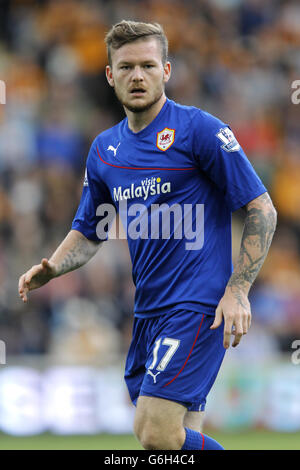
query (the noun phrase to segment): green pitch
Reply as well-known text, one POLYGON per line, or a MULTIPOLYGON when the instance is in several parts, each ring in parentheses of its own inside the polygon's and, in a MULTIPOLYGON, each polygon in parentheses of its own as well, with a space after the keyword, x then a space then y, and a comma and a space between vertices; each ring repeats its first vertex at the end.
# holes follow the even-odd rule
MULTIPOLYGON (((59 436, 48 433, 36 436, 24 437, 13 437, 0 432, 0 450, 98 450, 140 450, 141 447, 135 437, 130 435, 112 435, 104 434, 88 436, 59 436)), ((296 433, 278 433, 267 431, 246 431, 237 433, 228 433, 212 432, 208 434, 217 440, 228 450, 300 450, 300 432, 296 433)))

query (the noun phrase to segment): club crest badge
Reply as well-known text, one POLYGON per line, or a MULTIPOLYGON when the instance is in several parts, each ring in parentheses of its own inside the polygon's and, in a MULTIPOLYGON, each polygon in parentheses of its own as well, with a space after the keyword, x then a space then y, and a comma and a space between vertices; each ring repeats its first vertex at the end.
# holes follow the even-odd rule
POLYGON ((173 129, 166 128, 161 131, 157 133, 157 140, 156 144, 159 150, 165 151, 174 143, 175 135, 175 130, 173 129))

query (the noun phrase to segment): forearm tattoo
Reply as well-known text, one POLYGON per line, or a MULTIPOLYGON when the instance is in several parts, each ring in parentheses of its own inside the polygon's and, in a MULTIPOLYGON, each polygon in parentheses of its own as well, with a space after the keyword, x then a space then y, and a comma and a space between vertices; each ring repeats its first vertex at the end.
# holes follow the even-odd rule
POLYGON ((240 289, 249 289, 253 283, 260 270, 267 255, 276 227, 276 213, 269 196, 266 192, 261 196, 250 203, 247 207, 247 214, 241 242, 241 248, 235 269, 228 283, 228 287, 236 287, 240 289))
POLYGON ((58 264, 57 270, 59 275, 61 275, 77 269, 83 265, 92 257, 96 250, 95 245, 91 242, 81 238, 77 240, 75 245, 69 248, 69 249, 65 254, 62 260, 58 264))

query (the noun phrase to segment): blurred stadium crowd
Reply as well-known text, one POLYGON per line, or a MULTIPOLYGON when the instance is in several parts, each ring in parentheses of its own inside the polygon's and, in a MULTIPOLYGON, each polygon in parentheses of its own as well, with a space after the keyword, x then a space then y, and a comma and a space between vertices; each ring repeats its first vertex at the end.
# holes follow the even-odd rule
MULTIPOLYGON (((291 342, 300 336, 300 118, 300 106, 291 103, 291 83, 300 77, 300 5, 298 1, 278 0, 148 0, 83 0, 19 0, 7 1, 0 2, 0 79, 6 83, 6 105, 0 105, 0 337, 5 341, 8 355, 49 353, 58 359, 107 363, 126 351, 131 332, 134 289, 131 277, 131 265, 126 241, 107 241, 94 259, 81 269, 53 281, 33 294, 25 307, 18 297, 17 282, 20 275, 43 257, 49 257, 68 232, 81 195, 85 161, 90 145, 96 135, 123 118, 124 114, 105 78, 106 53, 103 38, 112 24, 122 19, 137 19, 161 22, 168 36, 173 76, 167 88, 167 96, 183 104, 198 106, 219 117, 231 126, 250 160, 268 188, 279 214, 278 228, 269 256, 251 292, 253 326, 259 333, 259 340, 252 342, 253 352, 259 345, 261 357, 270 344, 278 352, 290 351, 291 342)), ((239 248, 243 218, 238 212, 233 218, 234 256, 239 248)))

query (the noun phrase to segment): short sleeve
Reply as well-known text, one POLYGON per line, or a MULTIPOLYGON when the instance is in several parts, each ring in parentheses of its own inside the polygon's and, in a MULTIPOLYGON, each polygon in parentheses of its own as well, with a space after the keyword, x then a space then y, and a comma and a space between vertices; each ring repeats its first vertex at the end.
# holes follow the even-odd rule
POLYGON ((99 236, 99 231, 97 231, 97 226, 102 218, 99 214, 99 207, 105 204, 109 204, 112 209, 114 207, 108 188, 102 180, 99 171, 99 165, 97 165, 97 157, 95 149, 95 140, 90 149, 87 160, 82 193, 80 202, 76 213, 72 223, 72 229, 79 231, 88 239, 99 242, 107 240, 108 236, 107 236, 110 225, 106 227, 104 235, 99 236))
POLYGON ((198 110, 192 121, 193 135, 193 153, 196 164, 199 168, 218 188, 222 193, 229 208, 233 212, 267 191, 265 187, 249 161, 234 135, 230 127, 217 118, 206 112, 198 110))

